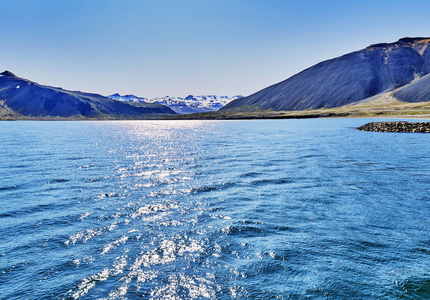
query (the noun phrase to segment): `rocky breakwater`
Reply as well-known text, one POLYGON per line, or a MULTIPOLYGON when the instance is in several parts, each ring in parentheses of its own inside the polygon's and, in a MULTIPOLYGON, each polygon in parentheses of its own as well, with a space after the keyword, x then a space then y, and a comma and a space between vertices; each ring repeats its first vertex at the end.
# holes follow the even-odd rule
POLYGON ((395 122, 371 122, 357 128, 355 129, 362 131, 385 132, 409 132, 426 133, 430 133, 430 122, 412 122, 412 123, 404 121, 397 121, 395 122))

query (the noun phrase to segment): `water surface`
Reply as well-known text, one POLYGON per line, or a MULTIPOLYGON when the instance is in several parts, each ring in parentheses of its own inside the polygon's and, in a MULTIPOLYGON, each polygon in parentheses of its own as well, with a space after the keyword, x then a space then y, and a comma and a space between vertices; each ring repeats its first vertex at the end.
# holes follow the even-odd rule
POLYGON ((430 297, 430 171, 430 136, 421 134, 359 132, 354 129, 371 119, 317 119, 313 120, 59 122, 0 122, 2 140, 0 150, 0 298, 5 299, 362 299, 422 299, 430 297))

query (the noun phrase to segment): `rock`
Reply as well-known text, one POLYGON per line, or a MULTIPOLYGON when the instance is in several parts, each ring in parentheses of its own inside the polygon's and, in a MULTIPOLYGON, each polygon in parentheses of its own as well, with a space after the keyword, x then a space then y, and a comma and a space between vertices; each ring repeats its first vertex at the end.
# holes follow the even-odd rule
POLYGON ((409 132, 426 133, 430 133, 430 122, 414 122, 412 123, 404 121, 397 121, 395 122, 371 122, 357 128, 355 129, 362 131, 385 132, 409 132))

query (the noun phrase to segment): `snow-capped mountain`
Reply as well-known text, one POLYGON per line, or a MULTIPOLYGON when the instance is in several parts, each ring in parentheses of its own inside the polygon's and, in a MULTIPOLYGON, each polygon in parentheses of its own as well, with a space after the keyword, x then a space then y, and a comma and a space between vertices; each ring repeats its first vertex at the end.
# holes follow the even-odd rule
POLYGON ((215 111, 219 109, 231 101, 235 99, 243 97, 239 95, 231 97, 229 96, 204 95, 196 96, 190 95, 184 98, 182 97, 173 97, 167 96, 150 99, 136 96, 132 95, 126 95, 122 96, 118 94, 114 94, 107 97, 115 100, 119 100, 127 102, 154 103, 162 104, 166 105, 176 112, 182 114, 186 114, 202 112, 215 111))
POLYGON ((111 99, 116 100, 127 102, 144 103, 149 102, 149 99, 132 95, 126 95, 122 96, 117 93, 114 94, 109 96, 106 96, 111 99))

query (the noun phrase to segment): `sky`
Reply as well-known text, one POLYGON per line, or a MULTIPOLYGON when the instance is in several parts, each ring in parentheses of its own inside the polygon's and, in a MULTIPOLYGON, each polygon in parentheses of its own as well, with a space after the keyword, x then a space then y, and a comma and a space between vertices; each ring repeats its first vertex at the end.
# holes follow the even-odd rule
POLYGON ((141 0, 0 0, 0 71, 8 70, 19 76, 42 84, 106 95, 115 93, 130 94, 150 98, 165 96, 179 96, 212 94, 219 95, 249 95, 263 88, 281 81, 319 62, 362 49, 373 43, 393 42, 403 37, 430 37, 430 1, 366 0, 355 1, 343 0, 141 0))

